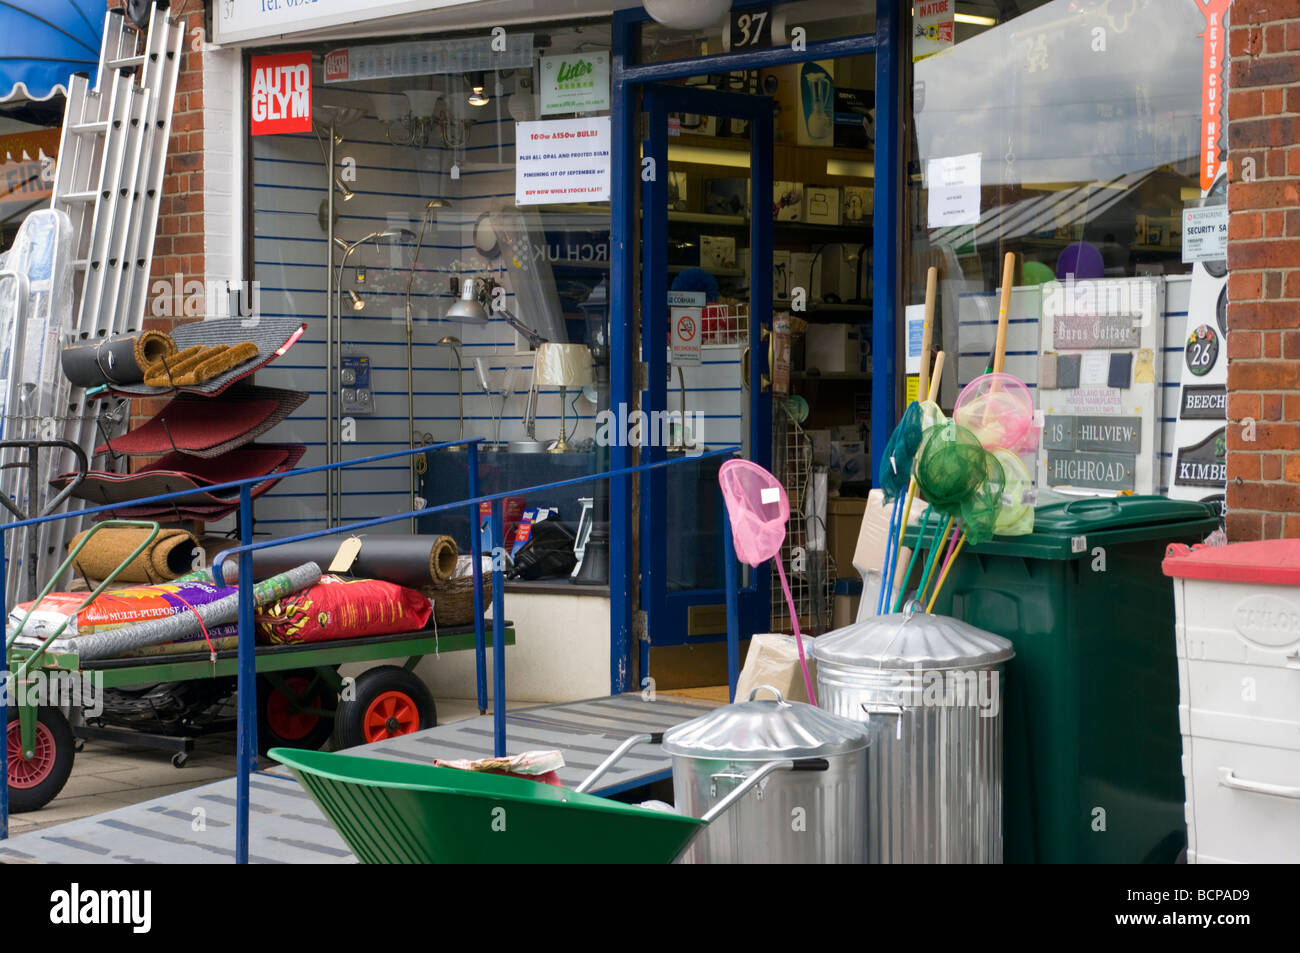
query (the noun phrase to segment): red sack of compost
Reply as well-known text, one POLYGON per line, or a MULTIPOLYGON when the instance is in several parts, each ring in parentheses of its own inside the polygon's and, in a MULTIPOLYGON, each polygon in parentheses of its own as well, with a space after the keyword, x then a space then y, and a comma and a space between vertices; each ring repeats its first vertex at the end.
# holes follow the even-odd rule
POLYGON ((304 643, 424 630, 432 613, 431 602, 417 591, 380 580, 344 580, 334 575, 324 575, 317 584, 258 609, 255 614, 256 642, 263 644, 283 644, 304 643))

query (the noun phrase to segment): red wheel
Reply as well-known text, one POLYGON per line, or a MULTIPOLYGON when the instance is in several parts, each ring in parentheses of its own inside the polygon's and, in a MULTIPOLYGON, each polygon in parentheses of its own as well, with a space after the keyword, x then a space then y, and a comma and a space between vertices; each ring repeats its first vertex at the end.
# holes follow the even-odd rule
POLYGON ((12 788, 23 789, 35 788, 49 777, 56 764, 56 744, 52 733, 47 726, 37 721, 34 754, 28 761, 22 758, 21 726, 17 719, 9 723, 7 743, 9 784, 12 788))
POLYGON ((386 691, 375 698, 366 709, 363 718, 363 733, 366 744, 409 733, 418 729, 420 719, 418 707, 413 699, 403 691, 386 691))
POLYGON ((59 794, 70 775, 74 758, 74 737, 68 721, 57 708, 39 707, 36 712, 37 721, 32 756, 27 759, 23 758, 21 731, 18 708, 10 706, 6 740, 8 760, 8 784, 10 791, 10 809, 15 813, 38 810, 59 794))
POLYGON ((264 753, 272 747, 286 747, 316 750, 329 738, 333 728, 333 719, 314 712, 300 710, 306 708, 333 713, 339 701, 335 693, 310 670, 297 670, 283 673, 279 680, 284 690, 280 690, 264 677, 259 677, 259 748, 264 753))
POLYGON ((381 666, 361 673, 351 691, 344 691, 335 720, 334 750, 342 750, 403 735, 436 725, 436 707, 427 686, 414 674, 396 666, 381 666))

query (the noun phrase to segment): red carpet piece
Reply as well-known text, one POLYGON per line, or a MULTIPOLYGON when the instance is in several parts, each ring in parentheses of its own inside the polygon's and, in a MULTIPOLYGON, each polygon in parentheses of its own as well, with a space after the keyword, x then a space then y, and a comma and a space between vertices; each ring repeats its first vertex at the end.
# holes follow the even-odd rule
POLYGON ((249 386, 231 389, 219 397, 205 398, 182 396, 175 398, 154 417, 136 429, 96 448, 95 453, 100 454, 111 451, 120 455, 157 455, 173 451, 204 458, 214 458, 251 442, 283 420, 306 400, 307 393, 274 388, 249 386))
MULTIPOLYGON (((284 472, 292 468, 305 452, 305 446, 298 444, 250 444, 216 458, 207 459, 180 453, 171 453, 133 474, 126 474, 91 471, 73 494, 98 505, 118 503, 127 504, 143 498, 189 490, 193 491, 170 501, 146 505, 169 513, 181 506, 223 506, 238 502, 238 489, 209 492, 206 486, 284 472)), ((253 486, 253 495, 259 495, 276 481, 272 479, 253 486)), ((65 474, 51 482, 60 488, 73 480, 73 474, 65 474)))

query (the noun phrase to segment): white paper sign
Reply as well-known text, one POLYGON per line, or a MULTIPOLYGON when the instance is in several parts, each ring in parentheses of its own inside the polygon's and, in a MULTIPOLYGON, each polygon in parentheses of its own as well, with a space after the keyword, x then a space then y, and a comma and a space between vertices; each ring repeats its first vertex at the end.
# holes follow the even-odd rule
POLYGON ((1182 226, 1182 262, 1189 263, 1227 258, 1228 209, 1226 205, 1184 209, 1182 226))
POLYGON ((978 224, 980 219, 981 181, 981 153, 931 159, 927 163, 928 211, 928 227, 932 229, 954 226, 978 224))
POLYGON ((697 366, 701 364, 701 334, 703 309, 706 303, 706 295, 701 292, 678 292, 670 291, 668 296, 671 343, 671 364, 683 366, 697 366))
POLYGON ((1081 355, 1079 388, 1106 388, 1108 384, 1110 353, 1105 351, 1086 351, 1081 355))
POLYGON ((610 67, 608 51, 597 51, 540 57, 540 115, 604 111, 610 109, 610 67))
POLYGON ((905 365, 905 375, 919 375, 921 368, 921 354, 923 337, 925 305, 908 305, 905 309, 905 316, 907 328, 907 341, 905 365))
POLYGON ((610 200, 611 144, 610 118, 597 116, 575 119, 516 122, 516 205, 530 205, 601 201, 610 200))

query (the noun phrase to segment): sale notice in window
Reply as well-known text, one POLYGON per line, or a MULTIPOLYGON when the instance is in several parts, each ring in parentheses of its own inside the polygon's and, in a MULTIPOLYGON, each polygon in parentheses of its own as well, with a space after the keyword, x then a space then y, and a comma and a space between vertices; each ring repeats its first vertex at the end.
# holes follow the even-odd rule
POLYGON ((611 141, 610 119, 607 115, 566 120, 556 120, 516 123, 516 204, 527 205, 604 201, 610 199, 611 141))

